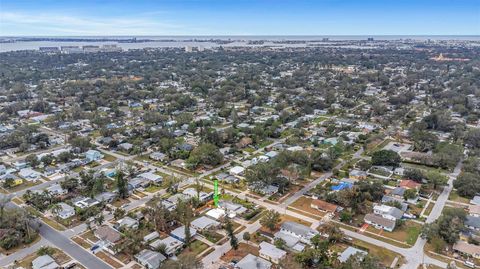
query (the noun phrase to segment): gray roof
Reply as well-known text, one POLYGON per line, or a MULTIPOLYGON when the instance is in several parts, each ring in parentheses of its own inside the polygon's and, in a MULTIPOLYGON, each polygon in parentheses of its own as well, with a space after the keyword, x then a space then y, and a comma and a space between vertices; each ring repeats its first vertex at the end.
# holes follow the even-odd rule
POLYGON ((476 195, 478 196, 473 197, 472 201, 471 199, 470 202, 471 204, 480 205, 480 196, 476 195))
POLYGON ((279 260, 283 258, 286 254, 286 251, 282 250, 267 242, 263 242, 259 244, 260 249, 260 253, 262 253, 268 257, 279 260))
POLYGON ((367 255, 367 252, 362 250, 360 250, 356 248, 349 246, 346 250, 342 252, 340 256, 338 258, 339 261, 343 263, 343 262, 347 261, 350 257, 358 253, 361 253, 361 255, 367 255))
POLYGON ((220 224, 220 223, 207 217, 203 216, 192 221, 191 224, 193 227, 197 227, 198 228, 203 229, 207 228, 211 226, 216 226, 220 224))
POLYGON ((390 194, 392 195, 403 196, 406 189, 402 187, 398 187, 393 190, 392 191, 390 194))
POLYGON ((365 214, 364 220, 367 221, 381 225, 381 226, 389 228, 394 229, 396 222, 392 220, 384 218, 382 216, 374 214, 367 214, 366 216, 365 214))
POLYGON ((392 207, 389 212, 389 214, 397 219, 401 219, 403 215, 403 211, 395 207, 392 207))
POLYGON ((388 195, 384 195, 382 198, 381 202, 384 204, 390 202, 394 202, 396 201, 400 203, 402 207, 401 209, 402 211, 406 211, 408 208, 408 204, 406 203, 402 200, 398 198, 393 197, 388 195))
POLYGON ((235 267, 241 269, 270 269, 272 265, 272 263, 262 258, 255 256, 251 254, 249 254, 246 256, 237 263, 235 267))
POLYGON ((148 264, 148 268, 151 269, 156 269, 160 267, 161 262, 162 262, 167 259, 166 258, 165 256, 158 252, 153 251, 146 249, 144 249, 136 255, 135 254, 135 258, 141 263, 144 264, 148 264))
POLYGON ((32 261, 32 268, 35 269, 54 269, 59 268, 59 266, 51 256, 47 255, 44 255, 37 258, 32 261))
POLYGON ((311 236, 313 234, 317 234, 319 233, 315 230, 311 228, 301 224, 294 222, 290 221, 286 221, 281 225, 281 229, 283 229, 289 231, 307 238, 311 236))
POLYGON ((467 215, 467 219, 465 221, 465 225, 471 227, 473 227, 477 229, 480 229, 480 217, 468 216, 467 215))

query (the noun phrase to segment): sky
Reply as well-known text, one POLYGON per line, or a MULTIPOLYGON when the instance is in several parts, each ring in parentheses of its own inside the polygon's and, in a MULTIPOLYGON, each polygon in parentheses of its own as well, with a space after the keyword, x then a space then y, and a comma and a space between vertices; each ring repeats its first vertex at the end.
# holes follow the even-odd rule
POLYGON ((288 0, 130 0, 76 0, 0 0, 0 36, 97 36, 190 35, 198 36, 207 35, 480 35, 480 0, 288 0))

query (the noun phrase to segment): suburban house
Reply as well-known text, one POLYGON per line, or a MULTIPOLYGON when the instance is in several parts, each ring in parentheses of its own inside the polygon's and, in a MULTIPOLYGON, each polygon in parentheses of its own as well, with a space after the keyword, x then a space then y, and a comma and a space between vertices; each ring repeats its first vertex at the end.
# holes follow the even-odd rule
POLYGON ((28 181, 34 181, 39 179, 41 175, 40 173, 30 168, 24 168, 20 170, 18 174, 19 174, 19 176, 27 180, 28 181))
POLYGON ((51 256, 47 255, 43 255, 36 258, 32 261, 32 269, 53 269, 60 268, 60 266, 51 256))
POLYGON ((364 218, 365 223, 372 225, 377 229, 381 229, 392 232, 394 230, 396 223, 396 221, 382 217, 381 215, 373 214, 366 214, 364 218))
POLYGON ((420 190, 421 184, 416 182, 412 180, 408 180, 402 180, 398 186, 407 189, 416 189, 417 191, 420 190))
POLYGON ((123 144, 119 144, 117 147, 121 150, 125 151, 129 151, 133 148, 133 144, 129 143, 121 143, 123 144))
POLYGON ((243 174, 245 170, 246 169, 240 166, 234 166, 236 167, 232 167, 229 171, 230 174, 234 176, 236 176, 243 175, 243 174))
POLYGON ((459 241, 453 245, 453 250, 458 253, 460 253, 464 255, 478 259, 480 259, 480 246, 472 244, 466 243, 468 242, 462 241, 461 240, 459 241))
POLYGON ((263 242, 259 244, 260 249, 259 252, 259 256, 273 263, 277 264, 283 259, 286 257, 286 251, 282 250, 267 242, 263 242))
POLYGON ((135 259, 142 265, 146 268, 149 269, 158 269, 160 266, 162 262, 166 260, 166 257, 160 253, 152 250, 144 249, 137 254, 135 255, 135 259))
POLYGON ((469 205, 469 215, 476 217, 480 217, 480 205, 469 205))
POLYGON ((154 152, 149 155, 150 160, 151 159, 157 161, 165 161, 167 159, 167 155, 163 153, 159 152, 154 152))
POLYGON ((220 223, 210 218, 203 216, 196 219, 191 222, 191 227, 197 230, 198 231, 202 231, 213 227, 217 227, 221 224, 220 223))
POLYGON ((96 244, 98 245, 102 245, 105 250, 112 254, 116 254, 113 250, 113 246, 121 239, 121 234, 117 231, 109 226, 104 225, 95 230, 94 235, 101 240, 96 244))
POLYGON ((390 206, 386 205, 375 205, 373 208, 374 214, 376 214, 381 216, 384 218, 389 219, 395 221, 402 218, 403 214, 403 211, 395 207, 390 206))
POLYGON ((182 193, 191 198, 198 198, 200 202, 204 202, 210 200, 213 196, 213 192, 207 193, 202 191, 201 190, 199 194, 196 189, 192 188, 186 188, 182 193))
POLYGON ((206 212, 206 215, 214 219, 219 220, 225 216, 227 211, 221 208, 214 208, 206 212))
POLYGON ((319 210, 323 212, 335 213, 337 211, 338 207, 337 205, 326 202, 326 201, 315 199, 316 200, 312 200, 311 205, 312 208, 319 210))
MULTIPOLYGON (((170 235, 176 239, 181 241, 184 242, 185 242, 185 225, 179 227, 172 231, 171 231, 170 235)), ((190 228, 190 237, 194 237, 197 233, 197 230, 193 228, 190 228)))
POLYGON ((159 238, 159 236, 160 236, 158 232, 155 231, 143 237, 143 241, 146 243, 150 242, 155 239, 159 238))
POLYGON ((474 196, 470 201, 470 204, 476 205, 480 205, 480 195, 478 195, 474 196))
POLYGON ((116 225, 114 227, 117 229, 125 228, 132 229, 137 229, 139 224, 140 223, 136 220, 128 216, 126 216, 118 221, 116 225))
POLYGON ((152 172, 146 172, 139 175, 138 176, 138 177, 146 180, 152 183, 159 184, 162 182, 163 178, 163 177, 152 172))
POLYGON ((224 209, 226 213, 230 218, 234 218, 235 216, 240 215, 247 211, 247 208, 239 204, 229 201, 223 201, 223 200, 219 202, 219 208, 224 209))
POLYGON ((49 194, 52 195, 62 195, 67 193, 68 191, 60 186, 60 184, 56 184, 52 185, 46 189, 49 194))
POLYGON ((272 263, 262 258, 255 256, 251 254, 248 254, 238 262, 235 266, 236 268, 241 269, 254 269, 252 268, 259 269, 269 269, 272 267, 272 263))
POLYGON ((85 157, 88 162, 98 161, 104 157, 99 151, 95 150, 89 150, 85 153, 85 157))
POLYGON ((298 238, 302 242, 307 244, 311 244, 310 240, 316 235, 320 233, 319 232, 309 227, 295 222, 289 221, 285 221, 281 226, 280 232, 285 233, 298 238))
POLYGON ((153 249, 157 249, 161 244, 165 245, 165 254, 169 256, 173 255, 180 250, 183 246, 183 242, 171 236, 169 236, 163 239, 158 239, 151 243, 150 245, 153 249))
POLYGON ((479 231, 480 231, 480 217, 468 216, 467 217, 465 221, 465 227, 466 227, 472 230, 479 231))
POLYGON ((58 203, 58 205, 60 208, 59 210, 54 213, 60 218, 63 219, 67 219, 75 215, 75 209, 71 206, 65 203, 58 203))
POLYGON ((349 172, 349 177, 355 179, 359 180, 366 179, 367 177, 367 172, 355 169, 354 169, 349 172))
POLYGON ((368 254, 366 251, 360 250, 354 247, 349 246, 349 247, 342 252, 338 258, 338 260, 342 263, 346 262, 351 256, 358 254, 364 256, 368 254))

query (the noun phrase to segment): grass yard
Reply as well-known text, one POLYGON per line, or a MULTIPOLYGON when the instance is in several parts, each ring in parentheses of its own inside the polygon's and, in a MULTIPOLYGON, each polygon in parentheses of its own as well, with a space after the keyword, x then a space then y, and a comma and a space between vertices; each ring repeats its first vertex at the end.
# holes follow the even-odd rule
POLYGON ((78 236, 74 237, 71 239, 76 243, 82 247, 86 249, 90 249, 92 246, 92 245, 80 237, 78 236))
POLYGON ((394 232, 389 232, 377 229, 371 226, 368 227, 367 231, 371 232, 375 234, 380 235, 412 245, 415 243, 421 231, 421 225, 415 222, 411 221, 406 221, 401 228, 395 228, 394 232))
POLYGON ((120 268, 124 266, 124 265, 111 258, 109 255, 102 251, 99 252, 95 254, 98 258, 99 258, 106 262, 106 263, 115 268, 120 268))
POLYGON ((282 223, 286 221, 292 221, 297 223, 302 224, 309 227, 313 224, 312 223, 295 217, 288 215, 282 215, 281 218, 281 222, 279 223, 282 223))
POLYGON ((467 198, 459 196, 456 190, 452 190, 449 197, 449 200, 456 202, 462 203, 469 204, 470 200, 467 198))
POLYGON ((219 241, 224 237, 223 235, 213 231, 207 231, 209 230, 200 233, 208 240, 213 243, 217 243, 219 241))
POLYGON ((185 253, 193 253, 196 255, 200 254, 202 252, 208 248, 209 246, 201 241, 197 240, 196 240, 192 242, 189 247, 185 248, 182 254, 185 253))
POLYGON ((162 188, 161 186, 153 185, 149 185, 146 189, 145 187, 145 191, 151 193, 155 193, 161 190, 162 188))
POLYGON ((381 247, 359 240, 354 239, 353 242, 354 245, 364 249, 367 249, 369 253, 375 256, 386 266, 390 266, 393 261, 399 254, 396 253, 381 247))
POLYGON ((313 199, 305 197, 306 196, 302 196, 290 205, 292 207, 299 210, 307 212, 315 216, 322 218, 326 213, 318 210, 311 207, 311 203, 313 199))
POLYGON ((104 157, 103 159, 107 161, 112 162, 116 160, 116 157, 113 156, 108 154, 103 153, 104 157))

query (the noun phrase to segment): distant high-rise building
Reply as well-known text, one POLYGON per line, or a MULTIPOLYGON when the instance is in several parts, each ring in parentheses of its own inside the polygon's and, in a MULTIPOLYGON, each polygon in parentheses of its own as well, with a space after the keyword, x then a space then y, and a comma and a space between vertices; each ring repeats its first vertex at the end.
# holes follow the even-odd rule
POLYGON ((192 52, 193 48, 192 50, 192 46, 185 46, 185 52, 192 52))
POLYGON ((328 42, 329 40, 329 38, 325 37, 326 38, 322 38, 323 43, 324 42, 328 42))
POLYGON ((374 41, 374 38, 373 37, 369 37, 368 39, 367 37, 367 41, 374 41))
POLYGON ((199 52, 203 52, 205 50, 203 46, 198 46, 197 49, 199 52))

